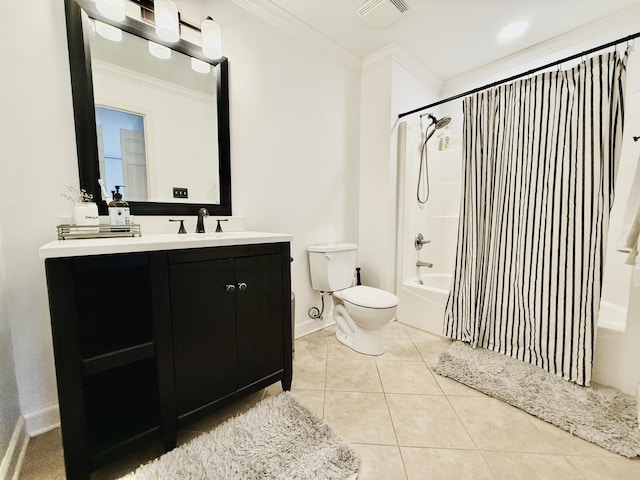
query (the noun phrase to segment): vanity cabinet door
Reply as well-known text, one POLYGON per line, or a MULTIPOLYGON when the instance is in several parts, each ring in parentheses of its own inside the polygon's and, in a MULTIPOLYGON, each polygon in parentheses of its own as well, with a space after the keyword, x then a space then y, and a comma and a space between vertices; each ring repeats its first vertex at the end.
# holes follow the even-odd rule
POLYGON ((172 264, 169 268, 170 282, 170 289, 177 409, 179 418, 208 405, 216 400, 236 391, 238 375, 236 341, 235 296, 226 286, 234 284, 234 268, 233 259, 211 260, 172 264))
POLYGON ((281 380, 285 389, 290 388, 292 372, 291 350, 290 279, 289 243, 276 244, 262 244, 191 249, 169 252, 168 257, 176 401, 179 426, 183 426, 235 400, 281 380))
POLYGON ((236 283, 236 311, 237 325, 238 375, 240 386, 248 385, 264 378, 283 368, 283 316, 282 295, 283 281, 281 269, 281 254, 271 254, 236 258, 234 262, 236 283))

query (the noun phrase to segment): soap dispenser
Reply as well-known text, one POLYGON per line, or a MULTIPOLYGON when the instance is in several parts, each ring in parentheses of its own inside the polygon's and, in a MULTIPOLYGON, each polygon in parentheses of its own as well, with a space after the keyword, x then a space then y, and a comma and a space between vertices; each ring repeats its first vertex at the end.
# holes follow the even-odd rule
POLYGON ((120 185, 115 185, 115 190, 111 191, 113 199, 108 205, 109 216, 111 225, 127 225, 131 224, 131 220, 129 204, 123 200, 123 196, 120 192, 120 188, 125 187, 120 185))

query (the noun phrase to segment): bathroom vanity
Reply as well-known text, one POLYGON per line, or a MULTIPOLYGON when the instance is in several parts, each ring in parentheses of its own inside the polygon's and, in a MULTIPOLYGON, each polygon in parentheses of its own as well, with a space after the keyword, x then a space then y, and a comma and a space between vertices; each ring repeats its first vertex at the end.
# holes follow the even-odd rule
POLYGON ((52 241, 39 250, 45 260, 66 471, 68 479, 89 478, 90 473, 111 460, 153 440, 162 440, 167 451, 175 446, 177 430, 223 406, 278 381, 288 391, 292 380, 292 338, 290 296, 290 235, 252 232, 218 234, 152 235, 130 238, 52 241))

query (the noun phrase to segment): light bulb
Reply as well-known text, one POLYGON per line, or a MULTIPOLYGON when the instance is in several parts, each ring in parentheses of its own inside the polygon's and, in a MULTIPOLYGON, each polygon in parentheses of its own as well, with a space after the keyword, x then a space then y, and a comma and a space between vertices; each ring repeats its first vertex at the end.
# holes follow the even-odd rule
POLYGON ((149 40, 148 47, 149 53, 155 57, 161 59, 169 59, 171 56, 171 49, 165 46, 156 43, 149 40))
POLYGON ((96 20, 95 23, 95 28, 97 33, 104 38, 113 41, 118 42, 122 40, 122 32, 120 29, 96 20))
POLYGON ((191 67, 195 72, 206 74, 210 72, 211 66, 210 64, 203 61, 195 58, 191 58, 191 67))
POLYGON ((202 49, 205 56, 212 59, 218 59, 222 57, 221 36, 221 30, 219 24, 210 17, 208 17, 201 23, 202 43, 202 49))
POLYGON ((157 35, 164 40, 168 42, 177 42, 179 39, 179 19, 177 6, 172 0, 155 0, 154 3, 155 30, 157 35))
POLYGON ((99 12, 105 16, 115 21, 121 21, 125 20, 125 5, 124 0, 96 0, 96 7, 99 12))

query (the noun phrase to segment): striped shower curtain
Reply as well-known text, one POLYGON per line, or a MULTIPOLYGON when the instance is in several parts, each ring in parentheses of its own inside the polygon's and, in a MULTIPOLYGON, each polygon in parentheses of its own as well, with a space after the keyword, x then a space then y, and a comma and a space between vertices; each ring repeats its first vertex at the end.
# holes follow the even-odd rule
POLYGON ((613 198, 614 171, 619 159, 624 115, 623 101, 626 56, 613 52, 588 59, 570 70, 548 72, 475 94, 464 100, 463 196, 461 206, 454 277, 445 312, 444 332, 447 336, 528 362, 581 385, 590 384, 609 213, 613 198))

